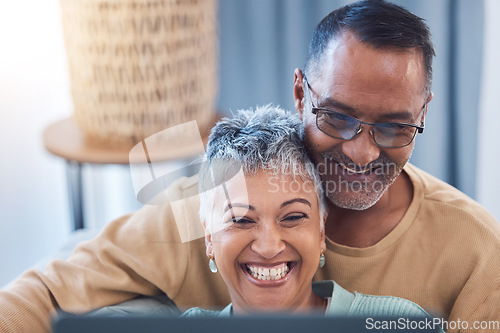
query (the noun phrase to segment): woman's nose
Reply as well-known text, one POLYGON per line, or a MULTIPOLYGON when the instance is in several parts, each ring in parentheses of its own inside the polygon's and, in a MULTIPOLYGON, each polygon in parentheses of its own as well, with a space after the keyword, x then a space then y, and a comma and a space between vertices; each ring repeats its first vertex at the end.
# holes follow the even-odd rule
POLYGON ((256 232, 254 241, 251 246, 251 250, 255 252, 261 256, 266 259, 272 259, 280 253, 284 251, 286 247, 286 244, 283 239, 280 230, 275 221, 267 221, 269 225, 265 227, 260 228, 256 232))

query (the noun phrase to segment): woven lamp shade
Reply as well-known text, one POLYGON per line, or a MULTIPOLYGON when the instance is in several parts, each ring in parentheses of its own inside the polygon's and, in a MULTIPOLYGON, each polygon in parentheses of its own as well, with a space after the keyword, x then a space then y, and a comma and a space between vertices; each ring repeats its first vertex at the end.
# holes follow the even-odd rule
POLYGON ((109 143, 132 144, 166 128, 195 119, 202 131, 212 125, 216 109, 218 44, 217 35, 217 0, 60 0, 64 36, 68 59, 75 118, 85 134, 90 138, 109 143))

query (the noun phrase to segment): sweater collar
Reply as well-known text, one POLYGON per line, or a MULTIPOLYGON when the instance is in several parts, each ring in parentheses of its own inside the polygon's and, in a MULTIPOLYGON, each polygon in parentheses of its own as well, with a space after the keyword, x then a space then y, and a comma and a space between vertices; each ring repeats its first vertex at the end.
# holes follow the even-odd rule
MULTIPOLYGON (((312 285, 313 292, 319 296, 325 298, 331 297, 331 303, 327 313, 324 315, 329 316, 344 316, 348 314, 355 299, 356 295, 346 290, 339 285, 335 281, 326 281, 314 282, 312 285)), ((221 317, 228 317, 233 316, 233 312, 232 303, 231 303, 221 311, 218 316, 221 317)))

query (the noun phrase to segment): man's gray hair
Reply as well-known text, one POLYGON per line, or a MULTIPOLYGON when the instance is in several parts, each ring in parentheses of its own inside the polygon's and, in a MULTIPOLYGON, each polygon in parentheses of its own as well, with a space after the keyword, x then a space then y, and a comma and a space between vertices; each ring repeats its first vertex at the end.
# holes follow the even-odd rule
POLYGON ((231 118, 225 118, 218 122, 212 130, 208 140, 206 153, 207 161, 206 166, 201 168, 199 177, 200 209, 200 218, 210 226, 214 199, 211 189, 230 179, 241 169, 245 175, 254 174, 260 170, 279 177, 284 176, 298 177, 303 181, 312 181, 316 190, 320 209, 321 227, 323 227, 323 218, 326 213, 326 203, 320 177, 316 168, 309 158, 302 140, 302 123, 296 114, 287 112, 278 107, 271 105, 258 107, 254 110, 240 110, 231 118))

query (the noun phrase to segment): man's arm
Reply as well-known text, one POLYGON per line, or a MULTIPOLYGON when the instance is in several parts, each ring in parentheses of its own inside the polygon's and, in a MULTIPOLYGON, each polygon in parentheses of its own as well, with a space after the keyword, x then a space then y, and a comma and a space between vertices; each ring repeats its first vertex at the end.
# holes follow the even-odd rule
POLYGON ((500 240, 496 234, 488 234, 481 235, 484 255, 482 258, 477 257, 476 265, 470 275, 454 304, 448 320, 448 332, 457 331, 459 327, 461 332, 500 332, 500 240))
POLYGON ((119 303, 139 295, 153 295, 165 292, 173 298, 182 284, 186 270, 189 243, 181 243, 169 206, 147 206, 134 214, 123 217, 110 223, 101 234, 91 241, 80 244, 67 261, 57 260, 49 264, 44 273, 32 270, 25 273, 6 290, 0 291, 0 332, 37 332, 49 330, 51 317, 57 309, 72 312, 85 312, 108 305, 119 303))

